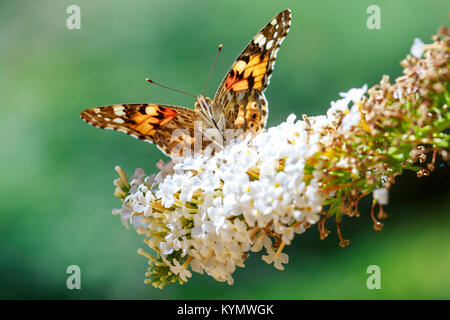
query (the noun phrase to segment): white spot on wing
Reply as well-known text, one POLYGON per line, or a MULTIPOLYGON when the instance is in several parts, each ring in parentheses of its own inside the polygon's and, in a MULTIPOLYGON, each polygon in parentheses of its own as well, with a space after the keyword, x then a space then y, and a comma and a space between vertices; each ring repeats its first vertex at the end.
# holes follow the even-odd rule
POLYGON ((262 39, 260 39, 258 44, 259 44, 260 47, 263 47, 266 42, 266 39, 263 35, 262 39))
POLYGON ((263 34, 259 33, 255 38, 254 42, 258 45, 263 38, 265 43, 265 38, 263 34))
POLYGON ((120 107, 114 107, 114 111, 115 115, 120 116, 118 117, 123 116, 125 115, 124 108, 123 106, 118 106, 120 107))
POLYGON ((154 113, 154 105, 150 105, 145 108, 145 113, 148 115, 153 115, 154 113))

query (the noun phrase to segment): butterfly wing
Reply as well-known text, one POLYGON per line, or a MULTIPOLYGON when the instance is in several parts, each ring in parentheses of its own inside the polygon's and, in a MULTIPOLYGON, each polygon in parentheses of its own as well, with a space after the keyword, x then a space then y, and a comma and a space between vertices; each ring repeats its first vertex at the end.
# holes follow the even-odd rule
POLYGON ((81 114, 81 118, 89 124, 102 129, 107 129, 120 131, 139 139, 156 144, 163 152, 170 156, 177 155, 181 156, 186 148, 193 151, 194 137, 194 123, 197 118, 197 113, 193 110, 185 107, 156 104, 121 104, 102 107, 96 107, 84 110, 81 114))
POLYGON ((232 65, 230 69, 224 78, 215 95, 214 100, 214 114, 224 113, 226 121, 226 127, 229 129, 253 130, 257 132, 264 128, 266 122, 268 110, 268 105, 263 92, 267 88, 274 66, 277 53, 280 46, 289 31, 290 26, 291 14, 289 9, 281 12, 277 15, 259 32, 255 36, 232 65))

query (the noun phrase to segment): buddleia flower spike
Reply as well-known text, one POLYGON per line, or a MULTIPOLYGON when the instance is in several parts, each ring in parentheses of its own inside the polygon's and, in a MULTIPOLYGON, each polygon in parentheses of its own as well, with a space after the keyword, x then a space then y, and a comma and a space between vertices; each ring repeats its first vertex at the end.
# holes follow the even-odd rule
POLYGON ((296 234, 301 234, 314 225, 318 227, 322 240, 330 235, 326 225, 333 219, 337 225, 336 239, 342 247, 349 245, 342 228, 346 216, 364 216, 372 220, 374 229, 381 232, 383 224, 380 220, 388 217, 384 208, 388 203, 389 190, 404 170, 413 170, 420 177, 431 174, 435 168, 438 156, 449 162, 449 135, 450 117, 448 112, 449 94, 449 29, 444 27, 429 45, 414 44, 413 55, 409 55, 402 61, 403 75, 391 83, 388 76, 383 76, 381 82, 369 88, 365 85, 340 94, 341 98, 333 102, 325 115, 311 117, 290 115, 285 122, 261 132, 252 139, 249 135, 239 142, 228 145, 211 157, 199 154, 174 160, 155 176, 146 177, 142 170, 137 170, 129 181, 120 169, 116 193, 123 206, 115 211, 126 225, 131 223, 144 238, 145 248, 137 251, 150 261, 145 282, 159 288, 173 282, 185 283, 193 272, 205 273, 218 281, 233 284, 233 274, 237 267, 243 267, 249 255, 263 251, 262 260, 283 271, 289 259, 283 248, 292 243, 296 234), (358 204, 362 198, 371 195, 373 199, 371 213, 359 213, 358 204))

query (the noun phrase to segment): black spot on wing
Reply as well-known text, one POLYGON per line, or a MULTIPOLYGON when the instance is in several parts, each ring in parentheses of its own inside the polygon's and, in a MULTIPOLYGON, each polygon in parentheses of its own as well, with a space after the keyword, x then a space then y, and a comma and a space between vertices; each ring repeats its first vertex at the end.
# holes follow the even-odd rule
POLYGON ((255 81, 253 74, 253 70, 252 72, 249 76, 247 80, 248 82, 248 88, 249 90, 253 89, 254 83, 254 79, 255 81))
POLYGON ((145 105, 141 105, 138 109, 139 112, 143 114, 146 114, 146 106, 145 105))

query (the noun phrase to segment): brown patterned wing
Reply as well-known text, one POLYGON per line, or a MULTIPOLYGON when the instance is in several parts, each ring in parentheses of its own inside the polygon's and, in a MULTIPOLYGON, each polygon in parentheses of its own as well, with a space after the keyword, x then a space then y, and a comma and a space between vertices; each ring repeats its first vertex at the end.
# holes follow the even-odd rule
POLYGON ((272 19, 252 40, 232 65, 215 94, 214 101, 215 109, 213 114, 218 114, 222 109, 224 113, 227 121, 226 128, 241 128, 245 131, 250 130, 258 131, 264 128, 266 122, 268 110, 268 105, 263 93, 267 87, 273 70, 277 53, 281 44, 289 31, 291 18, 291 14, 289 9, 281 12, 272 19))
POLYGON ((197 118, 197 114, 194 110, 178 106, 172 106, 156 104, 120 104, 102 107, 96 107, 84 110, 81 114, 81 118, 89 124, 102 129, 107 129, 120 131, 139 139, 156 144, 163 152, 170 156, 178 155, 183 156, 183 150, 193 150, 194 140, 194 123, 197 118))

